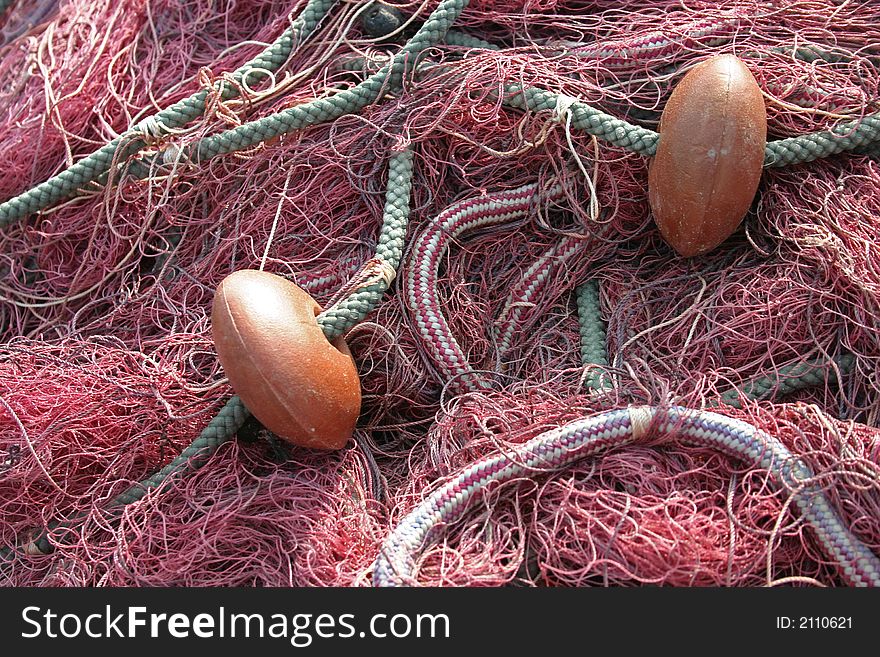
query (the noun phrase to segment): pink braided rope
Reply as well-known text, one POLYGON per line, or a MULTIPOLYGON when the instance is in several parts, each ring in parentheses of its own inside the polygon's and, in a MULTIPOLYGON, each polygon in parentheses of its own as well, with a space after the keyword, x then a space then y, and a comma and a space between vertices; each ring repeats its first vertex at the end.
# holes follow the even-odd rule
POLYGON ((562 187, 557 183, 542 192, 537 182, 511 190, 460 201, 441 212, 421 235, 415 239, 409 257, 409 263, 404 272, 405 297, 416 325, 416 332, 422 339, 427 356, 443 382, 449 382, 456 392, 475 391, 486 387, 486 383, 479 378, 469 363, 467 357, 453 336, 443 313, 437 285, 440 261, 452 241, 471 230, 502 224, 526 216, 539 202, 556 200, 562 197, 562 187))
MULTIPOLYGON (((812 86, 801 82, 796 83, 795 89, 777 82, 768 82, 766 86, 768 93, 784 98, 785 103, 808 109, 814 109, 829 112, 835 112, 846 108, 843 100, 834 100, 829 97, 833 94, 830 90, 812 86)), ((847 89, 842 91, 848 101, 857 105, 861 99, 857 89, 847 89)))
POLYGON ((623 69, 644 66, 646 62, 653 62, 669 57, 684 49, 691 49, 699 46, 706 47, 721 45, 732 39, 740 26, 740 18, 734 17, 720 20, 716 17, 695 22, 686 29, 679 39, 671 39, 669 31, 659 31, 648 34, 638 39, 611 42, 593 50, 580 51, 578 55, 601 60, 603 66, 610 69, 623 69))
POLYGON ((361 266, 361 257, 356 256, 341 259, 334 269, 329 271, 325 270, 317 274, 310 271, 302 271, 292 277, 293 282, 313 296, 335 292, 348 282, 361 266))
POLYGON ((554 273, 568 261, 570 257, 587 246, 591 242, 584 238, 566 236, 552 247, 528 268, 521 279, 511 290, 507 297, 494 330, 499 360, 503 359, 511 347, 515 333, 520 329, 523 314, 535 305, 533 300, 541 295, 548 281, 554 273))

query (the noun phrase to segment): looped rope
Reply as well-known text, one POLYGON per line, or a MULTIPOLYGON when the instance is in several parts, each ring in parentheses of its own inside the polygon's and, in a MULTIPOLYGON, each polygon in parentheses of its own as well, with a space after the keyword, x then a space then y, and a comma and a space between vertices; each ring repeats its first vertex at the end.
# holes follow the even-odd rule
POLYGON ((419 503, 387 536, 374 562, 372 582, 374 586, 403 586, 417 584, 415 573, 416 558, 453 523, 462 519, 473 500, 495 485, 541 474, 570 465, 586 457, 596 456, 610 449, 633 444, 644 435, 648 424, 656 420, 658 430, 688 443, 710 448, 773 474, 771 484, 792 496, 793 506, 812 529, 824 552, 835 564, 842 577, 853 586, 880 586, 880 559, 852 533, 822 489, 813 483, 803 484, 812 478, 812 472, 776 438, 748 423, 711 412, 678 407, 631 407, 586 417, 545 432, 512 449, 490 454, 472 463, 419 503))

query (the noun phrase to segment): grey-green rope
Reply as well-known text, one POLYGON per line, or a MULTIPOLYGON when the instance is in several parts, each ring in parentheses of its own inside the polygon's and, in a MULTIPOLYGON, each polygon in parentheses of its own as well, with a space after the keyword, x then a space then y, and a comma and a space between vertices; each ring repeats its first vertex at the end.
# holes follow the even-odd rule
MULTIPOLYGON (((659 133, 617 118, 576 99, 533 87, 524 89, 518 85, 506 85, 503 101, 511 107, 533 111, 556 111, 563 105, 571 115, 571 126, 615 145, 646 156, 654 156, 660 137, 659 133)), ((880 113, 874 113, 859 119, 842 123, 829 130, 773 141, 766 144, 764 163, 765 168, 775 168, 807 162, 847 151, 875 155, 880 147, 880 113)), ((487 41, 451 29, 445 39, 448 46, 499 51, 499 47, 487 41)), ((828 55, 815 49, 804 48, 797 51, 797 55, 815 59, 828 55)), ((357 69, 356 63, 348 63, 351 69, 357 69)))
POLYGON ((401 82, 406 67, 414 61, 419 53, 442 40, 450 27, 467 4, 467 0, 442 0, 425 22, 388 64, 352 88, 297 106, 202 139, 183 150, 184 161, 204 162, 220 155, 242 150, 268 140, 309 126, 334 120, 342 116, 354 113, 375 102, 385 90, 396 88, 401 82))
MULTIPOLYGON (((354 88, 292 108, 202 139, 187 147, 182 155, 187 161, 204 162, 220 155, 243 150, 290 132, 357 112, 376 100, 384 89, 392 89, 398 85, 408 60, 445 37, 450 45, 498 50, 492 43, 456 32, 447 34, 448 27, 466 4, 466 0, 445 0, 392 60, 354 88)), ((512 107, 534 111, 558 111, 561 106, 571 114, 571 126, 615 145, 646 156, 653 156, 660 137, 658 133, 614 117, 579 100, 541 89, 507 85, 503 101, 512 107)), ((0 228, 31 213, 72 195, 90 182, 104 182, 114 157, 121 162, 145 145, 137 136, 140 132, 134 129, 50 180, 0 205, 0 228)), ((873 146, 880 142, 880 112, 820 132, 769 142, 765 150, 765 167, 779 167, 807 162, 850 150, 876 152, 873 146)), ((289 52, 294 40, 301 40, 315 25, 332 2, 312 0, 293 27, 254 62, 266 69, 279 66, 289 52)), ((208 91, 204 90, 156 115, 154 125, 180 125, 200 115, 208 91)), ((164 160, 164 154, 133 163, 128 175, 137 178, 148 177, 153 164, 164 160)), ((241 75, 256 68, 250 62, 234 74, 241 75)), ((232 95, 236 90, 224 87, 223 94, 232 95)))
POLYGON ((864 145, 854 150, 855 153, 872 157, 876 159, 880 159, 880 141, 864 145))
POLYGON ((143 498, 149 490, 159 487, 163 482, 172 477, 201 468, 222 444, 233 438, 248 418, 250 414, 238 396, 233 396, 196 439, 171 462, 149 478, 137 484, 118 496, 111 502, 111 506, 118 506, 130 504, 143 498))
MULTIPOLYGON (((111 501, 109 510, 116 513, 121 507, 135 502, 143 498, 149 490, 159 487, 162 483, 170 478, 192 472, 202 467, 222 444, 233 438, 250 414, 238 396, 233 396, 195 440, 172 461, 150 477, 126 490, 111 501)), ((30 541, 30 545, 24 547, 31 554, 34 547, 39 553, 48 554, 53 550, 48 538, 48 532, 42 532, 30 541)), ((12 562, 18 552, 17 548, 3 547, 0 551, 0 561, 12 562)), ((72 525, 74 519, 70 519, 65 522, 57 522, 50 524, 50 530, 72 525)))
MULTIPOLYGON (((556 111, 562 99, 570 112, 572 127, 586 132, 617 146, 648 156, 654 155, 660 137, 659 133, 627 122, 600 111, 577 99, 569 99, 548 91, 535 88, 523 88, 518 85, 507 85, 504 101, 514 107, 536 111, 556 111)), ((780 167, 802 163, 844 152, 867 147, 880 141, 880 112, 859 119, 843 123, 829 130, 768 142, 765 148, 764 167, 780 167)), ((498 50, 496 46, 480 39, 459 33, 451 33, 446 40, 448 44, 464 47, 498 50)))
MULTIPOLYGON (((753 378, 720 395, 720 401, 731 407, 741 408, 743 398, 757 401, 781 397, 796 391, 822 385, 835 373, 835 369, 826 359, 816 358, 780 367, 773 375, 753 378)), ((580 351, 582 364, 586 366, 594 365, 603 368, 608 366, 605 328, 600 315, 598 282, 594 278, 576 288, 576 299, 580 333, 580 351)), ((833 360, 842 376, 852 371, 855 361, 851 354, 843 354, 833 360)), ((594 370, 588 377, 585 384, 590 391, 602 390, 600 378, 602 371, 594 370)))
MULTIPOLYGON (((375 259, 387 273, 376 282, 355 288, 348 296, 318 316, 317 320, 328 339, 337 337, 361 320, 377 305, 399 265, 409 214, 409 201, 412 179, 412 152, 408 149, 391 157, 384 217, 375 259)), ((118 507, 138 501, 150 490, 157 487, 170 478, 200 468, 220 445, 232 438, 250 414, 236 395, 230 400, 197 439, 169 464, 151 477, 127 490, 111 502, 111 507, 118 507)), ((444 32, 466 4, 468 0, 445 0, 425 23, 435 21, 426 29, 420 30, 421 39, 417 41, 415 36, 410 42, 425 43, 425 39, 442 38, 442 34, 435 36, 441 28, 444 32), (454 8, 447 11, 446 6, 454 8)), ((52 551, 45 533, 31 543, 41 552, 52 551)), ((3 548, 0 552, 0 558, 8 561, 15 558, 15 549, 3 548)), ((394 70, 401 74, 405 58, 394 70)))
MULTIPOLYGON (((296 107, 203 139, 187 148, 184 155, 191 161, 204 162, 217 156, 245 149, 288 132, 358 111, 372 102, 384 84, 390 89, 398 79, 401 58, 418 50, 411 49, 415 36, 393 60, 352 89, 296 107)), ((511 107, 533 111, 558 111, 561 106, 571 114, 571 126, 602 139, 613 145, 647 156, 654 156, 660 135, 656 132, 614 117, 579 100, 534 87, 524 89, 519 85, 506 85, 503 101, 511 107)), ((769 142, 765 149, 765 167, 779 167, 807 162, 861 147, 880 141, 880 112, 852 121, 843 123, 830 130, 769 142)), ((464 47, 498 49, 485 41, 454 32, 446 35, 447 43, 464 47)), ((151 168, 144 166, 135 170, 137 175, 145 175, 151 168)))
MULTIPOLYGON (((185 125, 203 114, 209 90, 203 89, 129 128, 126 132, 57 175, 12 199, 0 204, 0 229, 74 195, 80 190, 105 177, 114 162, 123 162, 148 144, 143 138, 153 139, 168 133, 169 129, 185 125)), ((234 72, 231 77, 238 83, 247 76, 259 81, 286 62, 293 49, 311 35, 337 0, 310 0, 299 16, 279 38, 255 57, 234 72)), ((218 91, 223 99, 229 99, 237 94, 238 85, 221 82, 218 91)))
POLYGON ((477 49, 484 49, 496 51, 501 50, 500 47, 492 43, 456 30, 450 30, 447 34, 445 40, 446 44, 452 46, 477 49))
MULTIPOLYGON (((371 262, 378 265, 378 282, 360 281, 356 278, 353 288, 344 299, 319 314, 316 321, 329 340, 337 337, 359 322, 375 308, 394 276, 401 260, 408 223, 413 169, 412 151, 407 149, 392 156, 389 163, 389 171, 383 219, 375 255, 371 262)), ((191 473, 204 466, 221 445, 233 438, 251 414, 238 396, 233 396, 195 440, 167 465, 147 479, 133 486, 113 499, 109 506, 110 513, 117 512, 123 507, 140 500, 151 490, 157 488, 170 479, 191 473)), ((29 542, 28 551, 32 547, 45 555, 53 551, 46 531, 29 542)), ((18 551, 14 548, 6 547, 0 549, 0 561, 10 562, 15 560, 18 551)), ((50 524, 50 530, 71 525, 72 520, 50 524)))
MULTIPOLYGON (((835 370, 826 359, 818 358, 780 367, 774 375, 755 378, 745 382, 735 389, 723 393, 720 398, 725 404, 737 408, 741 408, 743 398, 754 400, 761 400, 777 398, 799 390, 822 385, 834 374, 835 370)), ((852 370, 855 360, 851 354, 844 354, 834 359, 841 375, 846 375, 852 370)))
MULTIPOLYGON (((245 148, 288 132, 355 112, 375 101, 384 90, 398 86, 410 58, 442 39, 468 0, 444 0, 391 62, 353 88, 198 141, 184 153, 190 159, 199 161, 245 148)), ((412 153, 406 150, 391 159, 383 225, 375 260, 379 277, 357 288, 318 317, 322 330, 331 339, 344 333, 374 309, 391 282, 399 264, 408 217, 412 175, 412 153)), ((145 145, 135 128, 49 181, 0 206, 0 227, 60 200, 107 172, 115 158, 125 159, 145 145)), ((644 155, 653 155, 659 134, 612 117, 577 100, 564 98, 545 90, 508 85, 505 101, 512 106, 534 111, 557 110, 561 100, 568 101, 573 127, 644 155)), ((199 436, 183 453, 160 471, 114 499, 110 506, 118 507, 135 502, 170 478, 201 467, 220 446, 234 436, 250 414, 237 396, 232 398, 199 436)), ((824 132, 768 143, 765 166, 793 164, 852 149, 871 150, 880 139, 880 113, 824 132)), ((293 46, 312 31, 333 2, 312 0, 293 26, 259 57, 235 72, 237 81, 255 67, 273 71, 285 61, 293 46)), ((738 405, 740 395, 759 399, 823 382, 827 368, 801 366, 780 369, 780 377, 759 379, 721 397, 729 404, 738 405)), ((607 365, 604 331, 598 312, 598 286, 592 281, 578 289, 578 305, 581 324, 581 352, 584 363, 607 365)), ((204 112, 206 89, 157 114, 154 120, 159 129, 184 124, 204 112)), ((484 41, 453 33, 446 36, 451 45, 498 49, 484 41)), ((234 88, 222 88, 224 99, 235 94, 234 88)), ((49 543, 44 535, 34 543, 41 548, 49 543)), ((851 358, 839 362, 841 369, 852 367, 851 358)), ((588 386, 599 387, 598 377, 591 377, 588 386)), ((5 549, 0 554, 8 558, 13 552, 5 549)))
MULTIPOLYGON (((452 24, 467 4, 468 0, 443 0, 419 29, 390 61, 354 87, 335 94, 293 107, 214 135, 208 136, 188 146, 176 156, 186 162, 203 163, 217 156, 243 150, 288 133, 355 113, 376 101, 383 92, 399 87, 406 67, 425 49, 439 42, 444 38, 452 24)), ((160 154, 134 163, 129 172, 130 177, 146 177, 153 170, 155 165, 165 161, 165 154, 160 154)))
POLYGON ((404 241, 408 224, 413 165, 412 151, 408 149, 391 157, 382 227, 375 257, 368 264, 374 271, 365 273, 367 279, 342 300, 332 305, 318 316, 318 322, 328 339, 333 339, 364 319, 378 304, 396 274, 402 255, 404 241))
MULTIPOLYGON (((601 318, 599 302, 599 285, 597 280, 592 279, 576 288, 576 300, 580 332, 580 351, 582 363, 586 366, 593 365, 603 368, 608 367, 605 326, 601 318)), ((593 368, 585 383, 588 389, 594 391, 602 389, 601 378, 601 371, 593 368)))
POLYGON ((764 167, 779 167, 806 162, 836 154, 864 147, 876 146, 880 139, 880 112, 840 124, 829 130, 770 142, 766 145, 764 167))

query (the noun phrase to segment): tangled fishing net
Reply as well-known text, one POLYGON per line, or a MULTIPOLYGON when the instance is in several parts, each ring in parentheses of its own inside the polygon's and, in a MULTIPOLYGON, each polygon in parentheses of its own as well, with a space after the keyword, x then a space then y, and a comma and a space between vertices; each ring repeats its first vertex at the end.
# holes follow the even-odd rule
MULTIPOLYGON (((395 2, 406 22, 389 37, 373 37, 362 28, 367 2, 338 1, 276 70, 240 81, 229 75, 287 30, 308 4, 303 0, 18 0, 0 4, 0 199, 11 200, 139 125, 141 142, 133 155, 119 151, 109 174, 44 209, 3 226, 0 239, 0 545, 11 550, 0 573, 5 585, 105 586, 369 585, 382 542, 417 505, 478 459, 510 450, 570 421, 634 404, 708 409, 757 426, 801 459, 852 535, 880 556, 880 162, 869 148, 764 171, 756 201, 740 230, 707 256, 683 260, 659 237, 647 201, 648 158, 574 128, 563 104, 550 111, 526 112, 501 102, 507 85, 538 87, 654 130, 667 98, 685 71, 714 54, 735 53, 749 66, 765 96, 770 141, 821 131, 880 111, 880 5, 875 2, 797 1, 471 0, 453 27, 498 49, 472 48, 453 35, 412 56, 400 86, 388 85, 362 110, 285 133, 211 159, 186 156, 201 139, 351 88, 381 68, 437 7, 436 1, 395 2), (359 371, 364 403, 354 438, 340 452, 324 453, 288 446, 250 419, 200 467, 119 508, 110 502, 169 463, 201 432, 232 394, 214 350, 209 316, 214 289, 233 270, 262 268, 292 280, 327 306, 377 249, 391 156, 407 149, 414 155, 409 224, 400 275, 368 318, 345 334, 359 371), (527 217, 457 235, 440 257, 437 291, 449 329, 482 385, 468 388, 436 367, 418 330, 418 309, 403 291, 406 268, 420 266, 411 242, 454 202, 556 181, 563 193, 538 200, 527 217), (606 328, 607 365, 582 362, 576 289, 589 280, 599 285, 599 316, 606 328), (729 393, 806 361, 825 364, 818 380, 751 399, 729 393), (205 111, 184 125, 161 130, 145 118, 202 89, 205 111), (524 283, 531 267, 549 263, 537 291, 524 283)), ((412 558, 416 580, 425 585, 845 585, 847 581, 765 469, 654 431, 649 439, 487 487, 462 515, 412 558)))

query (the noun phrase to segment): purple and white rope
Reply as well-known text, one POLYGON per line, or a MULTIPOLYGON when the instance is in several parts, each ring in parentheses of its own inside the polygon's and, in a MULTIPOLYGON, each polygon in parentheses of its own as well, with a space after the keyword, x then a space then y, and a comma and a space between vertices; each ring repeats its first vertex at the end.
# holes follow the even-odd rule
POLYGON ((713 17, 694 22, 685 29, 678 40, 670 38, 670 32, 654 32, 635 39, 605 43, 600 47, 577 50, 577 56, 600 60, 605 68, 615 69, 642 68, 647 62, 654 63, 676 54, 682 50, 700 47, 711 47, 724 44, 733 39, 740 27, 741 19, 734 17, 723 19, 713 17))
POLYGON ((714 448, 754 466, 769 470, 776 486, 792 491, 794 506, 813 530, 825 554, 836 563, 843 578, 854 587, 880 587, 880 559, 849 531, 820 488, 810 482, 813 476, 808 466, 798 459, 778 440, 748 423, 708 411, 700 411, 677 407, 663 408, 640 406, 597 414, 544 433, 506 452, 486 457, 474 463, 433 493, 407 515, 386 539, 374 563, 373 586, 404 586, 417 584, 414 573, 416 558, 429 542, 439 537, 446 526, 462 517, 472 501, 490 485, 557 469, 608 448, 635 443, 643 439, 650 429, 677 436, 688 442, 714 448))
POLYGON ((422 340, 426 354, 444 383, 449 382, 457 392, 475 391, 486 387, 486 382, 480 378, 470 365, 466 356, 454 337, 443 313, 437 284, 440 262, 451 242, 463 234, 472 230, 502 224, 528 215, 540 203, 559 199, 562 195, 562 186, 556 183, 543 191, 536 182, 511 190, 459 201, 441 212, 414 241, 403 277, 406 300, 415 323, 417 334, 422 340))

